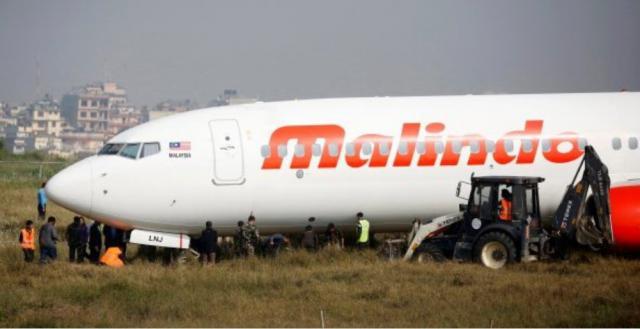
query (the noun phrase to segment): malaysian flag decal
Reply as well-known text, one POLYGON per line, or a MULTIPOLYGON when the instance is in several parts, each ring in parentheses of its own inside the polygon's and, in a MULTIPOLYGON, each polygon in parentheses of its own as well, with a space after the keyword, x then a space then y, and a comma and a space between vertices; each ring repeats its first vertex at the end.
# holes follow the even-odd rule
POLYGON ((180 141, 178 142, 171 142, 169 143, 169 147, 170 151, 190 151, 191 149, 191 142, 189 141, 180 141))

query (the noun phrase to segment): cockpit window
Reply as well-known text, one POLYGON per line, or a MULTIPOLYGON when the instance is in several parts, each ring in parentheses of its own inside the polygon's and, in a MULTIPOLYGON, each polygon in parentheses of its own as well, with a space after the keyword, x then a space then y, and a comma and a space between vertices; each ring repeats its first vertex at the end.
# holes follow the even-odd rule
POLYGON ((139 143, 135 143, 133 144, 127 144, 122 150, 119 154, 121 156, 133 159, 136 159, 140 145, 139 143))
POLYGON ((150 156, 156 154, 160 152, 160 144, 158 143, 145 143, 142 148, 141 155, 140 153, 140 158, 142 158, 150 156))
POLYGON ((125 144, 117 143, 110 143, 112 144, 107 144, 103 146, 103 148, 99 151, 98 155, 113 155, 117 154, 121 150, 124 145, 125 144))

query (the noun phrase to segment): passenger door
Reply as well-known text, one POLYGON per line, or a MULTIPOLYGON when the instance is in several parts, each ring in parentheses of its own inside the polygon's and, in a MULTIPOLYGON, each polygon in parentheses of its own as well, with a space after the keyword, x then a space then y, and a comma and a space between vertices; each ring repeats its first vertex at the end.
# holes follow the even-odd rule
POLYGON ((214 173, 213 183, 217 185, 236 185, 243 184, 245 180, 244 173, 244 166, 242 142, 239 124, 235 119, 221 119, 219 120, 213 120, 209 122, 210 132, 212 137, 214 160, 214 173))

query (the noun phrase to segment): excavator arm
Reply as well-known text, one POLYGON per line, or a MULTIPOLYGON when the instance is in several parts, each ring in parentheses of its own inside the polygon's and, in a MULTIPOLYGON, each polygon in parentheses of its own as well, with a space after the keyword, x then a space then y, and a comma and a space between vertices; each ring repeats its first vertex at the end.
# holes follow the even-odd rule
POLYGON ((585 147, 585 154, 571 184, 568 188, 554 217, 554 229, 556 234, 560 236, 571 237, 575 236, 577 241, 582 244, 593 246, 611 245, 613 241, 611 226, 611 217, 609 196, 610 180, 607 167, 601 160, 593 147, 589 145, 585 147), (581 171, 582 175, 581 179, 575 183, 581 171), (592 190, 591 196, 587 193, 592 190))

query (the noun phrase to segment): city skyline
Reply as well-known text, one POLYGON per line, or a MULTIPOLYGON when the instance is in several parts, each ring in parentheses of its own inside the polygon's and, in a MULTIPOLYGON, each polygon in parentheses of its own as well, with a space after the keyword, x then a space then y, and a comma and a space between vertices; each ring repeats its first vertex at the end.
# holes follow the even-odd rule
POLYGON ((0 8, 0 100, 14 103, 31 102, 49 93, 57 98, 91 81, 114 81, 128 90, 130 101, 138 106, 156 104, 167 99, 190 99, 204 106, 226 89, 238 89, 244 96, 268 101, 289 99, 361 96, 389 96, 455 94, 573 92, 640 90, 640 40, 636 34, 640 29, 640 1, 474 1, 414 1, 392 2, 358 0, 347 2, 331 1, 319 3, 286 1, 272 2, 196 2, 136 1, 87 2, 66 0, 53 2, 2 1, 0 8))

